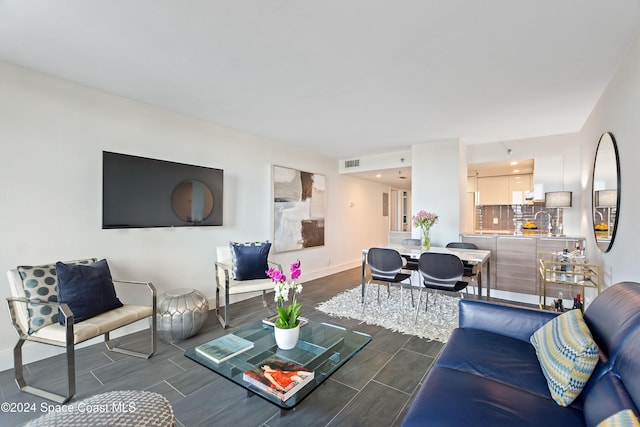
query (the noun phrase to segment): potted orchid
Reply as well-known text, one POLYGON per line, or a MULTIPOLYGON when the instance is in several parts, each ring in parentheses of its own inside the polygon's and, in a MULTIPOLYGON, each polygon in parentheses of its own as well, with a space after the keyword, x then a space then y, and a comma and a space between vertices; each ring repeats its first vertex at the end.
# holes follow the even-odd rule
POLYGON ((426 250, 430 250, 430 229, 438 220, 438 215, 434 213, 428 212, 422 210, 413 216, 413 223, 415 227, 420 227, 422 231, 422 245, 426 250))
POLYGON ((301 307, 301 304, 297 302, 297 295, 301 293, 303 286, 295 281, 301 276, 300 264, 300 260, 290 265, 290 282, 283 272, 277 269, 271 268, 266 272, 274 284, 275 299, 277 306, 278 316, 274 325, 274 330, 276 342, 281 349, 290 349, 294 347, 297 342, 299 334, 299 322, 298 318, 301 307), (290 305, 285 305, 289 300, 289 293, 292 293, 290 305))

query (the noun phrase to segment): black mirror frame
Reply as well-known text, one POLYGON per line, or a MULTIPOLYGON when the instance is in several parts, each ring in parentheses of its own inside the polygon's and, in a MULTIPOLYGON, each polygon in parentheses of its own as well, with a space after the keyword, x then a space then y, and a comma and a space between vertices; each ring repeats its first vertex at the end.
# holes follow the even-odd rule
POLYGON ((592 204, 591 221, 596 245, 601 252, 608 253, 611 249, 615 240, 620 213, 621 191, 620 161, 617 143, 614 136, 611 132, 606 132, 601 135, 597 145, 593 163, 591 184, 592 196, 592 204), (611 233, 611 238, 608 245, 605 249, 601 248, 598 242, 595 226, 596 222, 595 189, 594 187, 595 183, 595 170, 600 146, 605 135, 609 136, 612 142, 614 150, 616 167, 616 183, 617 187, 616 202, 616 214, 614 220, 613 229, 611 233))

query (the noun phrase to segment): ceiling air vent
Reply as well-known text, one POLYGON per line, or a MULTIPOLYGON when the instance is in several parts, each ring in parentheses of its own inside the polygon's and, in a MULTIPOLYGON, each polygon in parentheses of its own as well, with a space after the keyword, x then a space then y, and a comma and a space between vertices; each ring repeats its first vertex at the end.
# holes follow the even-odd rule
POLYGON ((346 168, 359 167, 359 159, 355 159, 353 160, 346 160, 344 164, 345 169, 346 168))

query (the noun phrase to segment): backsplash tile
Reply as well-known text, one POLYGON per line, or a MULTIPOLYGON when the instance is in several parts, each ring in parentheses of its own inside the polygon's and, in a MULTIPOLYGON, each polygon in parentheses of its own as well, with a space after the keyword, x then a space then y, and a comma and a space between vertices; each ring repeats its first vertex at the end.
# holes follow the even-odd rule
MULTIPOLYGON (((562 225, 562 209, 546 208, 541 204, 527 204, 525 205, 486 205, 476 206, 476 230, 481 231, 502 231, 507 230, 514 231, 518 231, 522 230, 522 225, 529 221, 536 224, 539 230, 545 231, 549 229, 549 220, 553 226, 557 223, 562 225)), ((553 227, 552 233, 556 233, 560 232, 553 227)))

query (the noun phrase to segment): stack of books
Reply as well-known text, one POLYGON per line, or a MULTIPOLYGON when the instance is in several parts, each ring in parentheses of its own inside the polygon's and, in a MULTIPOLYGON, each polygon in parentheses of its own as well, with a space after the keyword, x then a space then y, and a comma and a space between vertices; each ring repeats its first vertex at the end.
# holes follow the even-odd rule
POLYGON ((302 366, 278 356, 272 356, 251 369, 244 372, 243 379, 262 391, 277 397, 281 400, 285 401, 300 390, 314 379, 314 372, 302 366))

